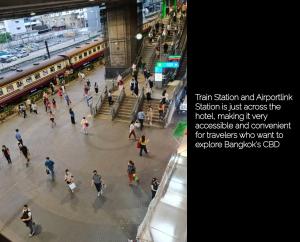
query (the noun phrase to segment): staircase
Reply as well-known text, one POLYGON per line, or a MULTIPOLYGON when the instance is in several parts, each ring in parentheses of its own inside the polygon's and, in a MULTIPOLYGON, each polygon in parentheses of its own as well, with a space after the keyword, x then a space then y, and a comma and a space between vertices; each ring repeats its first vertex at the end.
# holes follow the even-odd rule
MULTIPOLYGON (((99 110, 97 118, 98 117, 102 119, 110 119, 112 118, 110 108, 110 104, 109 106, 108 100, 106 97, 102 105, 100 110, 99 110)), ((112 96, 113 103, 116 100, 117 96, 113 95, 112 96)))
MULTIPOLYGON (((147 117, 147 112, 149 105, 151 105, 153 109, 153 113, 152 126, 153 127, 163 128, 164 124, 163 120, 160 120, 159 117, 159 113, 158 108, 160 101, 159 99, 153 99, 149 101, 149 104, 146 99, 145 99, 143 103, 142 108, 145 114, 147 117)), ((144 126, 146 126, 151 127, 146 116, 146 119, 144 122, 144 126)), ((165 113, 167 110, 168 106, 166 103, 165 108, 165 113)))
POLYGON ((120 106, 117 114, 115 119, 113 120, 120 121, 124 121, 129 123, 130 122, 132 118, 131 114, 134 107, 135 103, 137 99, 137 98, 133 96, 127 96, 129 95, 125 96, 123 101, 120 106))

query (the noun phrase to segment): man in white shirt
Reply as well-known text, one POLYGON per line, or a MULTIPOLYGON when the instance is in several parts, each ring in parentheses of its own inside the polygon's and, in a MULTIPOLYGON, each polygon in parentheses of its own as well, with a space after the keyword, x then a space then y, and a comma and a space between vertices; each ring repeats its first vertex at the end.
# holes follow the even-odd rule
POLYGON ((135 131, 135 127, 134 123, 136 122, 132 121, 129 127, 129 137, 128 138, 129 140, 132 134, 134 136, 134 140, 137 140, 136 137, 135 131))

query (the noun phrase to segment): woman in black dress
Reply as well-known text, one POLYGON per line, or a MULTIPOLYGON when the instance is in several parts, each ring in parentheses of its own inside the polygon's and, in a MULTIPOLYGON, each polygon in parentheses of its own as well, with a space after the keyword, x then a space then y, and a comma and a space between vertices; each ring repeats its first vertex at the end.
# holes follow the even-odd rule
POLYGON ((71 123, 74 124, 75 124, 75 115, 71 107, 69 110, 69 112, 71 119, 71 123))

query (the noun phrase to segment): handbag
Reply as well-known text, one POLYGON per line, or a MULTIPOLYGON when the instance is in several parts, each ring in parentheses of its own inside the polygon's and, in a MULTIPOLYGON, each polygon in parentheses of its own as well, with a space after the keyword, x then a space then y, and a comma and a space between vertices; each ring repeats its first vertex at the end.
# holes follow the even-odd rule
POLYGON ((46 174, 49 175, 50 173, 50 172, 47 168, 46 170, 46 174))
POLYGON ((76 184, 73 182, 68 185, 71 190, 74 190, 76 188, 76 184))
POLYGON ((136 145, 137 148, 141 148, 141 142, 139 140, 137 143, 137 147, 136 145))
POLYGON ((141 125, 139 121, 137 120, 134 125, 136 128, 140 128, 141 125))

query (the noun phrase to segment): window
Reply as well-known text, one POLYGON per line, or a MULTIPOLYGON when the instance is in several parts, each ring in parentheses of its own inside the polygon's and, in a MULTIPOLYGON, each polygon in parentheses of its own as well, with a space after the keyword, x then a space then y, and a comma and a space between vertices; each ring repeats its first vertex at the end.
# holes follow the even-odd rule
POLYGON ((93 52, 96 52, 96 48, 93 48, 93 52))
POLYGON ((17 81, 17 83, 16 83, 18 88, 19 88, 23 86, 23 81, 17 81))
POLYGON ((7 86, 6 87, 8 93, 14 91, 14 88, 12 84, 11 84, 7 86))
POLYGON ((34 76, 37 81, 40 77, 41 79, 41 76, 39 72, 35 74, 34 75, 34 76))
POLYGON ((55 72, 55 67, 53 66, 51 67, 50 68, 50 72, 55 72))
POLYGON ((57 67, 58 70, 62 68, 62 65, 60 64, 58 64, 57 67))
POLYGON ((90 56, 92 53, 92 51, 90 49, 88 53, 89 53, 90 56))
POLYGON ((22 28, 18 27, 15 29, 19 30, 22 28))
POLYGON ((97 50, 100 50, 100 46, 97 46, 97 50))
POLYGON ((44 76, 48 75, 48 70, 46 68, 44 71, 43 69, 43 74, 44 76))
POLYGON ((15 23, 19 23, 18 19, 17 21, 16 19, 15 23))
POLYGON ((4 95, 3 94, 3 90, 1 88, 0 90, 0 96, 4 95))
POLYGON ((105 44, 102 44, 101 47, 103 50, 105 48, 105 44))
POLYGON ((82 59, 82 55, 79 55, 79 59, 82 59))
POLYGON ((28 84, 32 82, 32 77, 28 77, 27 79, 26 77, 26 81, 28 84))
POLYGON ((87 52, 84 52, 84 57, 88 56, 87 55, 87 52))
POLYGON ((75 63, 76 62, 78 58, 77 57, 76 55, 74 58, 75 63))

